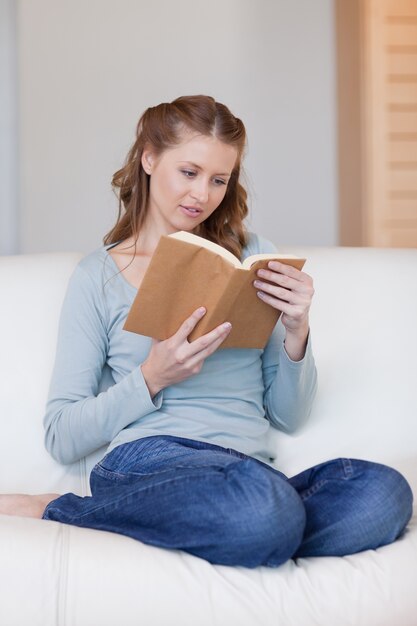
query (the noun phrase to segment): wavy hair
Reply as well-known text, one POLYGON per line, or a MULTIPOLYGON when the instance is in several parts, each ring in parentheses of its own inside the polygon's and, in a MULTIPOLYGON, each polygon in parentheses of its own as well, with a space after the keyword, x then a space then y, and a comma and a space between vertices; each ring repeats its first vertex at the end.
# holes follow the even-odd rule
POLYGON ((241 172, 241 163, 246 143, 246 132, 242 121, 233 115, 226 106, 205 95, 179 97, 170 103, 162 103, 145 111, 139 120, 136 131, 136 139, 128 154, 123 167, 114 174, 111 184, 119 199, 119 209, 116 224, 105 236, 103 241, 106 245, 123 241, 134 235, 136 240, 146 217, 149 199, 149 176, 142 167, 141 159, 144 147, 151 148, 157 158, 165 150, 181 143, 185 130, 192 131, 207 136, 213 136, 226 144, 236 148, 238 156, 222 202, 212 214, 194 230, 196 234, 218 243, 240 258, 243 248, 247 242, 247 236, 243 221, 248 214, 247 193, 239 180, 241 172))

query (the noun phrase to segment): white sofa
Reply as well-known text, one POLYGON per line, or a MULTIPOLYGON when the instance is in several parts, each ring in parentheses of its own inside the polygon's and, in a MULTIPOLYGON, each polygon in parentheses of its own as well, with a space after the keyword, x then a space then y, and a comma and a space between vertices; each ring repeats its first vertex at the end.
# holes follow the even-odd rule
MULTIPOLYGON (((390 546, 345 557, 308 558, 291 561, 276 569, 214 566, 194 556, 145 545, 124 536, 47 521, 0 515, 0 625, 7 626, 417 626, 417 524, 414 516, 404 537, 390 546)), ((308 256, 307 270, 315 279, 316 294, 311 316, 313 345, 319 372, 319 390, 309 423, 294 436, 273 431, 280 469, 290 476, 313 464, 342 455, 387 463, 402 471, 417 494, 417 250, 393 250, 341 248, 289 248, 285 251, 308 256)), ((0 420, 0 492, 50 492, 88 494, 88 472, 105 449, 76 464, 61 467, 44 449, 42 419, 54 354, 59 311, 69 276, 80 254, 47 254, 0 258, 1 305, 0 310, 0 420)))

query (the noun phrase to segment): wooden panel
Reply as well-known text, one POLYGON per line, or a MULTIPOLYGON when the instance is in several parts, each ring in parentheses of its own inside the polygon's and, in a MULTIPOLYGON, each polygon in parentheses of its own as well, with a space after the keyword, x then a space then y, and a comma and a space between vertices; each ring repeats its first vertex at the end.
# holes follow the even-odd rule
MULTIPOLYGON (((390 103, 395 103, 413 105, 417 102, 417 75, 415 76, 406 77, 407 80, 401 80, 394 81, 387 77, 386 98, 390 103)), ((417 63, 417 57, 416 59, 416 65, 417 63)))
POLYGON ((381 227, 374 235, 370 246, 381 247, 415 248, 416 246, 415 242, 417 237, 417 223, 414 223, 413 227, 406 225, 403 227, 398 226, 398 227, 388 224, 385 228, 381 227))
POLYGON ((417 240, 417 223, 414 227, 398 228, 391 230, 390 239, 390 246, 395 247, 406 247, 415 248, 417 240))
POLYGON ((368 51, 367 77, 370 81, 365 107, 368 115, 369 125, 364 131, 373 139, 367 141, 372 150, 369 154, 370 183, 367 191, 368 239, 376 245, 401 246, 417 246, 417 0, 368 0, 365 27, 368 51))
POLYGON ((389 218, 411 221, 416 219, 417 192, 403 192, 405 191, 397 192, 392 191, 387 194, 385 209, 384 214, 389 218))
POLYGON ((388 128, 390 133, 410 133, 410 130, 417 129, 417 103, 408 105, 392 104, 388 104, 387 121, 388 128))
POLYGON ((391 15, 400 17, 403 16, 417 16, 417 5, 415 0, 375 0, 384 4, 385 15, 391 15))
POLYGON ((364 155, 362 151, 361 120, 361 57, 360 0, 335 0, 335 24, 337 35, 337 89, 338 111, 338 168, 339 202, 339 244, 347 246, 358 246, 363 245, 364 236, 363 231, 362 180, 364 155))
POLYGON ((411 17, 396 21, 389 20, 389 18, 385 20, 385 35, 384 40, 386 45, 416 45, 417 37, 417 17, 411 17))
MULTIPOLYGON (((417 190, 417 163, 407 163, 405 164, 400 164, 395 167, 392 166, 387 168, 387 173, 388 191, 401 191, 408 190, 412 191, 417 190)), ((416 215, 417 213, 417 206, 416 208, 416 215)))
POLYGON ((383 1, 365 0, 362 5, 363 9, 364 62, 363 73, 363 94, 364 144, 366 151, 364 197, 366 233, 365 245, 390 246, 389 229, 383 228, 382 219, 387 216, 387 209, 386 200, 388 189, 388 184, 386 180, 386 164, 388 160, 387 123, 387 103, 397 103, 392 99, 388 99, 386 92, 387 87, 386 50, 389 43, 386 38, 384 29, 385 5, 383 1))
POLYGON ((393 75, 405 73, 406 74, 413 74, 415 71, 417 60, 416 58, 417 54, 417 45, 414 52, 409 52, 391 50, 388 46, 385 51, 387 62, 387 72, 393 75))
POLYGON ((391 162, 409 162, 414 160, 412 159, 417 159, 417 138, 413 141, 398 141, 392 140, 388 142, 388 157, 391 162))
POLYGON ((356 188, 359 192, 357 205, 362 209, 362 245, 417 247, 417 0, 338 0, 337 28, 343 42, 344 63, 338 62, 339 84, 346 72, 356 70, 359 78, 359 90, 352 89, 355 83, 349 74, 350 90, 338 88, 339 108, 343 124, 339 125, 339 136, 343 141, 343 147, 350 150, 350 160, 339 150, 339 160, 342 232, 348 232, 349 204, 353 200, 350 190, 355 183, 348 177, 356 174, 356 188), (359 99, 360 124, 352 113, 355 109, 352 104, 348 107, 341 100, 355 101, 355 96, 359 99), (359 54, 359 67, 346 61, 349 56, 349 40, 353 58, 359 54), (359 130, 361 140, 356 143, 350 140, 349 134, 354 135, 359 130), (357 18, 357 28, 352 27, 351 18, 357 18), (355 170, 353 162, 360 166, 360 176, 355 170), (350 38, 346 32, 350 28, 350 38))

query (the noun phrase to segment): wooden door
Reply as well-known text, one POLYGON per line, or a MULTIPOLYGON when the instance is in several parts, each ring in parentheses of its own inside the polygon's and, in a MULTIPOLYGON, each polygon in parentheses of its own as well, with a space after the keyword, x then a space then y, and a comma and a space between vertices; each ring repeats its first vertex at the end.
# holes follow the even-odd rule
POLYGON ((340 204, 340 240, 343 245, 361 245, 389 247, 417 247, 417 0, 337 0, 336 7, 338 42, 339 152, 340 204))

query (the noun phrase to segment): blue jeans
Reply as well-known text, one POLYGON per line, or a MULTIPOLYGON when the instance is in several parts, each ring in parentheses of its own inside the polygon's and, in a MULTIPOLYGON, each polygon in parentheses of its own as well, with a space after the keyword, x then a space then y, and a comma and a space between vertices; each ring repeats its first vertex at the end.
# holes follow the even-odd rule
POLYGON ((371 462, 342 458, 320 464, 290 478, 266 464, 233 449, 173 436, 157 436, 144 438, 118 446, 109 453, 93 469, 90 476, 91 496, 83 498, 69 492, 48 504, 42 518, 78 526, 104 530, 130 536, 144 543, 166 548, 180 549, 216 564, 245 566, 251 568, 261 565, 276 567, 290 558, 325 555, 347 555, 391 543, 403 532, 412 514, 412 492, 405 478, 393 468, 371 462))

